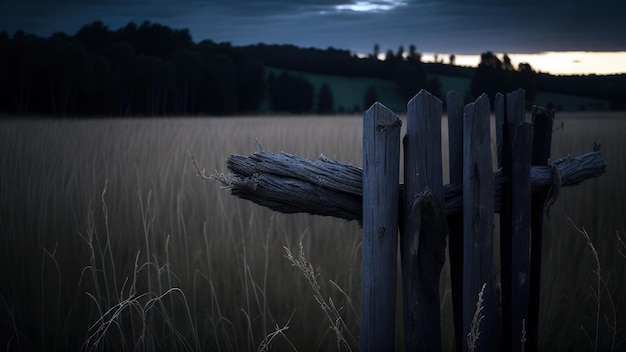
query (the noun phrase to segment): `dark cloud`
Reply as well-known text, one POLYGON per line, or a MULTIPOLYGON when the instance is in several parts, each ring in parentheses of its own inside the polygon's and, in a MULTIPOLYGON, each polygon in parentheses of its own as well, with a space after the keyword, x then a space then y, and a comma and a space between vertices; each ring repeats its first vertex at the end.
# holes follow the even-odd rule
POLYGON ((48 35, 55 31, 76 32, 81 26, 96 20, 101 20, 113 29, 132 21, 139 23, 148 20, 179 28, 188 28, 196 41, 207 39, 232 42, 236 44, 267 43, 292 43, 297 45, 323 47, 332 46, 367 53, 376 42, 384 49, 415 44, 421 52, 477 53, 487 50, 514 52, 533 52, 551 50, 626 50, 626 30, 622 24, 626 14, 626 1, 600 0, 589 2, 559 0, 553 1, 466 0, 422 1, 400 0, 370 0, 370 7, 350 8, 358 2, 354 0, 277 0, 271 1, 249 0, 214 0, 210 1, 188 0, 128 0, 60 0, 38 1, 30 0, 12 1, 0 0, 0 30, 11 32, 21 29, 43 35, 48 35))

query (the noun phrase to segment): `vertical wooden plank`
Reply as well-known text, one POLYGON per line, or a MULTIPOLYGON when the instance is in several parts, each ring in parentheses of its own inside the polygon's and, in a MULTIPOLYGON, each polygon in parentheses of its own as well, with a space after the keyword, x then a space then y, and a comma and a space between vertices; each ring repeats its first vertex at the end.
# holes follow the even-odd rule
POLYGON ((404 313, 405 339, 405 350, 439 351, 441 347, 440 306, 439 286, 441 270, 445 261, 446 227, 443 209, 444 200, 442 172, 441 129, 442 101, 422 89, 407 105, 407 130, 404 140, 405 163, 404 168, 405 194, 403 198, 403 217, 400 235, 401 243, 404 313))
MULTIPOLYGON (((511 229, 510 186, 510 160, 509 158, 511 146, 509 132, 506 105, 506 97, 499 92, 496 97, 496 104, 495 108, 496 118, 496 134, 498 138, 498 167, 503 170, 506 179, 506 183, 502 188, 500 212, 500 239, 501 283, 501 324, 502 328, 501 337, 501 344, 502 350, 506 350, 510 344, 511 337, 510 334, 511 327, 510 323, 511 311, 511 291, 510 293, 511 282, 509 274, 511 270, 510 264, 511 240, 511 229)), ((516 115, 517 121, 513 121, 514 125, 523 122, 523 116, 516 115)))
POLYGON ((494 105, 496 137, 497 155, 497 162, 498 168, 503 167, 502 155, 503 143, 503 130, 505 122, 505 96, 501 93, 496 93, 494 101, 494 105))
POLYGON ((401 121, 397 115, 379 103, 376 103, 364 113, 363 128, 363 225, 362 252, 362 289, 360 347, 361 351, 394 350, 397 264, 397 243, 398 229, 400 129, 401 121))
POLYGON ((529 273, 530 200, 530 160, 531 152, 530 145, 532 138, 532 125, 524 122, 525 110, 525 90, 520 90, 507 94, 506 101, 506 116, 503 131, 503 147, 502 162, 508 181, 503 191, 501 218, 501 251, 502 313, 503 320, 502 345, 502 350, 521 350, 523 322, 528 318, 529 273))
POLYGON ((531 214, 531 198, 530 171, 532 132, 532 123, 522 123, 516 127, 512 138, 511 177, 511 212, 512 216, 511 241, 511 252, 510 256, 511 264, 510 280, 511 284, 511 351, 522 351, 522 337, 524 333, 525 325, 528 321, 528 311, 530 279, 530 265, 529 250, 531 214))
MULTIPOLYGON (((462 304, 463 297, 462 293, 463 281, 463 229, 462 225, 463 215, 459 213, 447 217, 449 234, 448 241, 448 246, 450 265, 451 284, 453 308, 453 318, 454 322, 456 350, 461 352, 464 340, 462 319, 463 315, 462 304)), ((455 91, 449 91, 447 94, 447 107, 449 146, 449 178, 451 184, 462 184, 463 178, 463 99, 461 94, 455 91)))
POLYGON ((463 342, 463 350, 489 351, 498 350, 498 332, 496 310, 496 297, 492 278, 493 256, 494 181, 490 143, 490 109, 488 97, 484 94, 473 103, 468 104, 464 111, 463 192, 463 334, 467 337, 473 329, 480 332, 479 338, 473 341, 466 337, 463 342), (482 310, 475 319, 478 296, 483 285, 486 285, 482 295, 482 310), (482 316, 482 320, 476 320, 482 316))
MULTIPOLYGON (((496 147, 497 169, 505 169, 503 157, 504 141, 506 117, 505 102, 505 96, 500 92, 495 95, 494 102, 495 125, 496 143, 496 147)), ((506 268, 501 266, 506 264, 501 259, 503 248, 510 248, 509 236, 503 236, 503 229, 506 227, 502 224, 509 222, 510 217, 507 208, 502 212, 502 205, 506 200, 505 189, 500 189, 500 204, 493 205, 498 209, 500 209, 499 220, 500 224, 498 238, 500 254, 500 266, 501 279, 502 281, 502 273, 506 268)), ((506 340, 506 334, 502 328, 503 326, 503 318, 505 309, 502 301, 503 293, 501 281, 500 290, 500 294, 498 298, 498 303, 500 307, 499 322, 498 322, 501 329, 501 341, 506 340)))
MULTIPOLYGON (((531 207, 530 274, 530 284, 528 321, 526 325, 527 331, 527 340, 525 350, 532 352, 538 350, 538 331, 539 317, 542 252, 543 224, 544 203, 548 195, 548 189, 532 194, 531 207)), ((531 165, 547 165, 550 158, 552 132, 554 119, 554 111, 536 106, 533 106, 532 115, 532 120, 534 124, 532 155, 531 165)))
POLYGON ((512 250, 511 237, 511 230, 512 226, 510 201, 511 197, 511 175, 510 171, 511 167, 511 142, 512 134, 510 125, 516 126, 524 121, 524 115, 519 113, 512 116, 508 116, 507 104, 508 104, 507 98, 512 98, 509 93, 507 96, 501 95, 499 104, 496 108, 496 129, 501 123, 501 137, 499 141, 498 153, 500 157, 498 161, 498 166, 503 170, 506 180, 506 184, 502 187, 500 219, 500 246, 501 268, 501 279, 502 339, 502 349, 506 350, 510 347, 511 335, 510 336, 511 326, 510 322, 511 316, 511 277, 510 279, 511 265, 510 254, 512 250))

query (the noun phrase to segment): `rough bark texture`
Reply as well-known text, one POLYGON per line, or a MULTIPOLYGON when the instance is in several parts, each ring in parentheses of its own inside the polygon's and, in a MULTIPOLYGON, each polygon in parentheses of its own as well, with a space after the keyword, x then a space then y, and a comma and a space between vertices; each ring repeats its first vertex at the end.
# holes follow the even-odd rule
MULTIPOLYGON (((330 216, 361 222, 362 210, 362 168, 342 163, 321 156, 318 161, 286 153, 276 154, 261 150, 248 156, 232 155, 227 159, 227 165, 232 174, 214 176, 213 179, 219 180, 237 197, 249 200, 283 213, 295 213, 302 212, 318 215, 330 216)), ((606 166, 603 154, 599 149, 576 157, 567 156, 557 160, 546 166, 531 166, 531 187, 533 193, 542 190, 576 185, 588 179, 600 176, 605 172, 606 166)), ((462 205, 462 184, 454 183, 444 185, 445 204, 444 208, 446 216, 460 213, 462 205)), ((494 173, 495 181, 494 203, 496 212, 500 212, 500 201, 502 186, 507 180, 500 168, 494 173)))

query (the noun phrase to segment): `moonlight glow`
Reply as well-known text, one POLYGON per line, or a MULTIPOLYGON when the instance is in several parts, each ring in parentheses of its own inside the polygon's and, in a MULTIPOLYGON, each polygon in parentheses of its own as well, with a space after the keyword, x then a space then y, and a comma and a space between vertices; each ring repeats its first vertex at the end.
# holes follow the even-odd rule
POLYGON ((350 4, 344 4, 335 6, 336 11, 371 12, 378 12, 391 10, 401 6, 405 5, 405 1, 385 0, 378 1, 356 1, 350 4))

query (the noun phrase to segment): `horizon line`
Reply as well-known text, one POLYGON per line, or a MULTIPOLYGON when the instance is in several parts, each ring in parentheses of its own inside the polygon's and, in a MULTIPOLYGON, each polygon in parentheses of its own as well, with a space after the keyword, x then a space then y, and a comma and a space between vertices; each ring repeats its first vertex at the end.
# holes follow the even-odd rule
MULTIPOLYGON (((619 75, 626 74, 626 51, 543 51, 531 53, 512 53, 492 51, 501 61, 505 53, 510 59, 515 68, 521 63, 528 63, 538 73, 544 73, 558 76, 575 75, 619 75)), ((421 57, 422 62, 452 64, 450 57, 454 54, 454 65, 458 66, 476 68, 480 62, 481 54, 465 54, 422 52, 421 57)), ((372 54, 355 53, 360 57, 366 57, 372 54)), ((386 55, 382 53, 378 57, 381 61, 386 55)))

